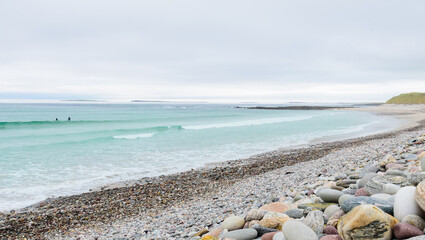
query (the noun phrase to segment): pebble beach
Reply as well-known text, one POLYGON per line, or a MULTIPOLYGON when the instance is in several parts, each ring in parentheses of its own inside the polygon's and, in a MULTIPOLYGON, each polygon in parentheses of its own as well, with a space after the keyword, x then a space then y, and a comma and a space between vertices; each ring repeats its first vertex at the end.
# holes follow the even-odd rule
POLYGON ((240 160, 224 162, 220 164, 176 174, 144 179, 117 187, 110 187, 74 196, 50 199, 21 210, 0 215, 0 236, 5 239, 27 238, 32 239, 223 239, 354 239, 402 239, 421 239, 425 225, 415 224, 424 222, 421 198, 422 189, 421 180, 425 178, 421 161, 425 161, 424 121, 415 126, 394 132, 359 138, 318 144, 296 149, 275 151, 240 160), (348 220, 356 217, 368 224, 360 226, 348 220), (364 212, 376 211, 374 220, 364 212), (404 217, 412 215, 408 220, 403 221, 404 217))

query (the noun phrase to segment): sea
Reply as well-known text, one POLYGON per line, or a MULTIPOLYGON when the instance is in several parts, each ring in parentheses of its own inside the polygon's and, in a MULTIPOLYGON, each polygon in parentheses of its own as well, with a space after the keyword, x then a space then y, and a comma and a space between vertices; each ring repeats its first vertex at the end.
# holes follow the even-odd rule
MULTIPOLYGON (((0 103, 0 211, 8 211, 25 207, 48 198, 83 193, 112 183, 174 173, 206 166, 207 164, 250 157, 253 155, 278 149, 307 145, 316 139, 331 141, 369 135, 394 129, 402 124, 398 119, 364 112, 335 110, 264 110, 241 108, 236 106, 250 107, 257 104, 223 104, 163 102, 157 103, 0 103)), ((279 106, 287 106, 295 104, 279 104, 279 106)))

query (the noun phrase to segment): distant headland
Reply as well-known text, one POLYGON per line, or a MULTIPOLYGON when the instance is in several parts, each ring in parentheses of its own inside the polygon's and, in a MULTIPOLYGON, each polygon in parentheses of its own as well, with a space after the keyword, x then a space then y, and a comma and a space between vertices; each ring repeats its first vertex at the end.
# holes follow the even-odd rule
POLYGON ((401 94, 390 99, 385 103, 387 104, 425 104, 425 93, 415 92, 411 92, 413 93, 409 93, 401 94))

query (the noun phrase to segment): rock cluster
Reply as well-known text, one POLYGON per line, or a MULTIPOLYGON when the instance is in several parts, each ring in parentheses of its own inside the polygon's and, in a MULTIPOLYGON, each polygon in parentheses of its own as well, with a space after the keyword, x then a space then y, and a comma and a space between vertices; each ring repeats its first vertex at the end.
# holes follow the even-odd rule
POLYGON ((288 240, 314 240, 341 239, 345 240, 366 239, 386 240, 397 239, 425 239, 424 231, 425 227, 425 168, 425 146, 422 142, 410 141, 400 149, 393 151, 391 155, 383 156, 379 159, 370 159, 362 168, 350 169, 336 175, 324 178, 297 191, 286 192, 271 202, 257 208, 247 209, 246 213, 240 216, 229 216, 220 223, 212 226, 208 232, 202 229, 202 234, 198 233, 193 235, 191 239, 205 239, 250 240, 254 239, 269 240, 283 239, 288 240))

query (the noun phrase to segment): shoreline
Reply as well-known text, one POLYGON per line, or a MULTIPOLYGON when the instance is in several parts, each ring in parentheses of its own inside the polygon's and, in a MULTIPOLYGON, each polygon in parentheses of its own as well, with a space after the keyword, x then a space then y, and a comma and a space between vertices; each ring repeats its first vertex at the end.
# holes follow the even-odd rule
POLYGON ((389 138, 405 131, 413 131, 424 128, 425 122, 421 121, 414 126, 410 125, 400 129, 359 138, 341 140, 332 142, 325 142, 305 147, 284 150, 280 149, 270 152, 259 154, 249 158, 215 163, 218 166, 211 166, 170 175, 142 179, 135 182, 133 186, 127 186, 115 187, 95 192, 89 192, 78 195, 49 199, 24 209, 31 211, 0 215, 0 237, 24 237, 38 238, 53 231, 65 233, 73 229, 95 225, 100 223, 107 224, 115 221, 137 216, 158 212, 170 206, 175 206, 193 199, 200 195, 210 195, 214 193, 213 189, 226 188, 239 181, 275 170, 286 166, 290 166, 302 162, 306 162, 323 157, 337 149, 361 145, 366 141, 389 138))

